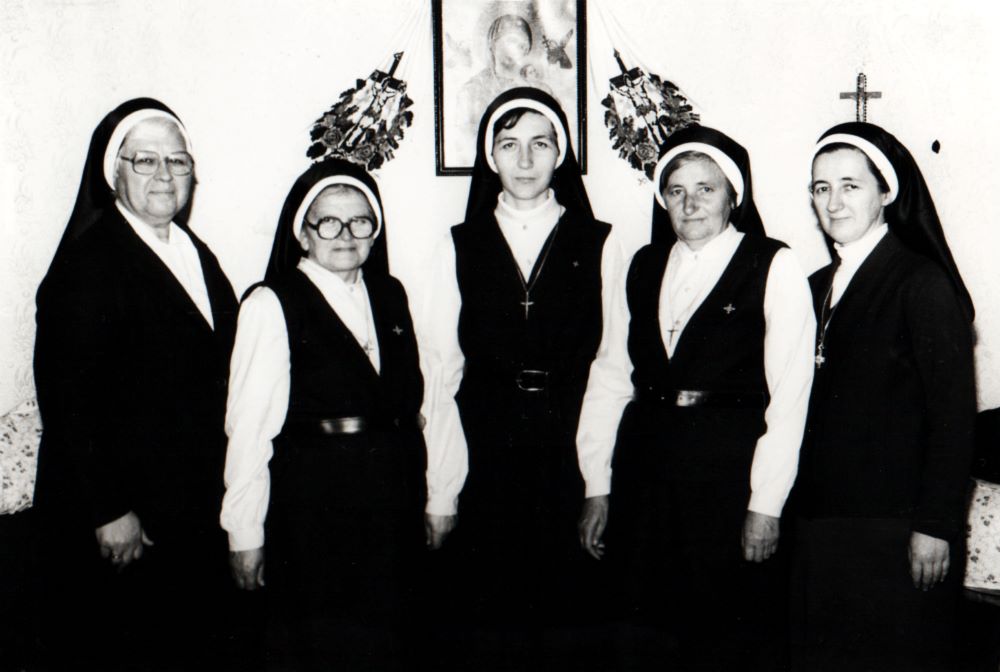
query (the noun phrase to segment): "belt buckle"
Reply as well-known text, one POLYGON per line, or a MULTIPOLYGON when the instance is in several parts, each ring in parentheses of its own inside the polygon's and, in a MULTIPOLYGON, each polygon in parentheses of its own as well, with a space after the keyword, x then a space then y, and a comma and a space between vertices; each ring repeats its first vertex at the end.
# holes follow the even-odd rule
POLYGON ((320 431, 324 434, 329 435, 344 435, 357 434, 366 430, 366 423, 364 417, 341 417, 343 418, 324 419, 319 422, 320 431))
POLYGON ((526 370, 519 371, 515 378, 516 385, 520 390, 528 392, 540 392, 545 390, 547 386, 548 371, 538 370, 526 370))
POLYGON ((706 393, 702 391, 690 390, 679 390, 676 395, 675 404, 678 407, 691 407, 696 406, 704 402, 707 397, 706 393))

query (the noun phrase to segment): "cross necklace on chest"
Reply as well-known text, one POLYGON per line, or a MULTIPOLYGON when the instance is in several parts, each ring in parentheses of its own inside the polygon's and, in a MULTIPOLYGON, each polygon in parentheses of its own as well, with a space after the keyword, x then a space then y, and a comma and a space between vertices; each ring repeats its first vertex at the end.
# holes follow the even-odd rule
POLYGON ((544 245, 529 279, 526 281, 520 266, 512 256, 519 281, 524 292, 524 300, 520 302, 524 309, 524 316, 525 320, 529 320, 530 308, 536 303, 531 300, 531 293, 544 267, 554 242, 559 227, 559 223, 556 224, 544 245))
POLYGON ((829 286, 822 305, 819 322, 817 325, 817 345, 816 354, 814 360, 817 369, 821 369, 823 365, 827 360, 825 353, 825 341, 828 328, 833 315, 836 309, 836 305, 831 306, 833 287, 833 279, 840 264, 839 257, 835 257, 829 286))
POLYGON ((377 337, 374 330, 372 316, 370 312, 370 308, 366 300, 363 310, 365 318, 365 340, 359 343, 366 356, 370 359, 375 349, 375 345, 377 337))
POLYGON ((827 294, 821 314, 818 336, 816 354, 814 359, 816 368, 821 369, 823 365, 827 360, 824 353, 825 347, 825 337, 830 318, 832 317, 833 310, 829 310, 831 315, 827 316, 827 307, 833 287, 827 294))

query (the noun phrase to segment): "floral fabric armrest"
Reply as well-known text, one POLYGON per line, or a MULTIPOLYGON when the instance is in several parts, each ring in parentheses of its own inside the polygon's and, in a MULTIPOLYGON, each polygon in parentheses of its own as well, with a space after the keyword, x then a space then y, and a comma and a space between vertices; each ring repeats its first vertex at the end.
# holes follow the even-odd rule
POLYGON ((0 515, 11 514, 28 508, 32 505, 37 465, 38 450, 42 429, 41 421, 36 400, 31 398, 0 418, 0 515))

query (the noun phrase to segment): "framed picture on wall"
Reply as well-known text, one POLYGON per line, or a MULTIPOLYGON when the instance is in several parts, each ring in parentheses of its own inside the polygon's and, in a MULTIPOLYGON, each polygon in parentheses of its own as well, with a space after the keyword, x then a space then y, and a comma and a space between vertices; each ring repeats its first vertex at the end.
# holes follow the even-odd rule
POLYGON ((475 144, 481 116, 490 102, 503 91, 520 86, 533 86, 551 93, 560 103, 568 117, 573 145, 582 169, 586 170, 586 42, 585 0, 433 0, 436 137, 436 175, 470 175, 476 152, 475 144))

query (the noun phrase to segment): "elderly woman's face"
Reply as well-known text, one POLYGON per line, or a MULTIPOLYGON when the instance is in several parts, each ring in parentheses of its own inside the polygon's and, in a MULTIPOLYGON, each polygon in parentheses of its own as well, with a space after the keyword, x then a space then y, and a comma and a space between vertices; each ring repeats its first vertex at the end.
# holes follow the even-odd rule
POLYGON ((184 208, 190 197, 194 174, 174 176, 168 168, 166 158, 181 156, 188 150, 183 136, 175 123, 165 119, 149 119, 139 123, 126 136, 118 155, 115 184, 117 197, 124 207, 144 221, 153 225, 167 224, 184 208), (141 156, 160 158, 153 174, 138 174, 133 166, 137 153, 141 156))
MULTIPOLYGON (((329 240, 320 238, 318 231, 311 226, 303 226, 299 241, 308 258, 348 282, 356 280, 358 270, 367 259, 374 243, 374 237, 364 238, 354 238, 346 225, 337 237, 329 240)), ((346 188, 328 187, 317 196, 306 213, 306 221, 315 225, 325 218, 334 218, 344 223, 360 217, 365 217, 374 222, 375 216, 366 197, 357 190, 346 188)))
POLYGON ((708 157, 693 159, 683 164, 668 176, 662 193, 670 218, 672 226, 678 238, 696 251, 724 231, 728 223, 733 206, 731 202, 726 177, 716 163, 708 157))
POLYGON ((814 208, 823 230, 837 243, 846 244, 856 241, 884 221, 884 207, 889 195, 881 192, 876 178, 868 166, 865 155, 858 149, 841 149, 817 156, 813 163, 813 178, 811 188, 814 208))

